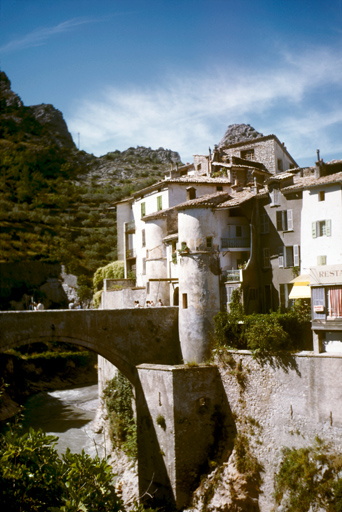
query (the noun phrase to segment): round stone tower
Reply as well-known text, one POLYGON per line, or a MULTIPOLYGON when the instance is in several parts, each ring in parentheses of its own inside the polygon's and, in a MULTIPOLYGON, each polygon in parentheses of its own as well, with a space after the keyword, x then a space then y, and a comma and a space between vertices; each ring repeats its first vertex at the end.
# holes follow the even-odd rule
POLYGON ((208 358, 213 326, 213 316, 220 310, 220 273, 218 251, 217 220, 215 223, 215 212, 210 208, 201 207, 181 210, 178 215, 179 265, 179 334, 183 358, 185 362, 203 362, 208 358))

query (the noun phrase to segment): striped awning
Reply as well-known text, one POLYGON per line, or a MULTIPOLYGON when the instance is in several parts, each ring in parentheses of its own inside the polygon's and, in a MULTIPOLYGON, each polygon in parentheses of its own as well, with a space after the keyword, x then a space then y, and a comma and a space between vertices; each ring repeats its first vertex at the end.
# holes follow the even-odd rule
POLYGON ((289 299, 295 300, 296 299, 301 299, 299 298, 307 299, 311 298, 310 279, 310 275, 308 274, 304 274, 306 275, 301 275, 297 277, 290 281, 290 284, 294 284, 289 295, 289 299))

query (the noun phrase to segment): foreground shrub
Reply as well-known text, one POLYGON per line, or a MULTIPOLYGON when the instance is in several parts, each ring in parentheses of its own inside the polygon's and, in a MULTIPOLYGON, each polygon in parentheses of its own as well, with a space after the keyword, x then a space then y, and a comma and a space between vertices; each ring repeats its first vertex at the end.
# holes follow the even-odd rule
POLYGON ((320 438, 316 437, 314 444, 308 447, 299 449, 291 448, 282 448, 282 459, 279 470, 275 477, 275 491, 274 495, 277 505, 281 504, 284 511, 289 512, 303 512, 323 510, 330 512, 342 512, 342 455, 336 452, 320 438))
POLYGON ((0 490, 2 509, 8 512, 44 511, 51 512, 106 511, 116 512, 123 510, 122 505, 115 493, 112 469, 105 459, 92 458, 83 452, 79 454, 72 454, 69 449, 60 459, 54 445, 59 438, 32 429, 24 435, 17 425, 0 436, 0 490))

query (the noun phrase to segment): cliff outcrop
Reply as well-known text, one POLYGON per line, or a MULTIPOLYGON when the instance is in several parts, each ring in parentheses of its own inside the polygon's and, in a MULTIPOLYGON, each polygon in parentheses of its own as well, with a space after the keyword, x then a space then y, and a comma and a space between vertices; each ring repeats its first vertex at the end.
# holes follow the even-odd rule
POLYGON ((252 127, 248 124, 233 124, 229 125, 223 137, 218 145, 219 149, 223 149, 225 147, 236 143, 243 142, 255 139, 263 136, 263 134, 259 132, 252 127))

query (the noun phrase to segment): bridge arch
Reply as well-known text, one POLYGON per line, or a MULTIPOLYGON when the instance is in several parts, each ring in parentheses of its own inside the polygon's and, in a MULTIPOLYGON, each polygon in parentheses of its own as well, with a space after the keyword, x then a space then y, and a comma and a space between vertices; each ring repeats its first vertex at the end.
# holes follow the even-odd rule
POLYGON ((177 364, 181 362, 181 357, 178 333, 178 308, 150 308, 146 309, 104 310, 78 310, 26 311, 0 312, 0 352, 26 344, 42 341, 55 341, 75 344, 81 346, 102 356, 114 365, 135 385, 136 375, 135 367, 141 363, 162 364, 177 364))

